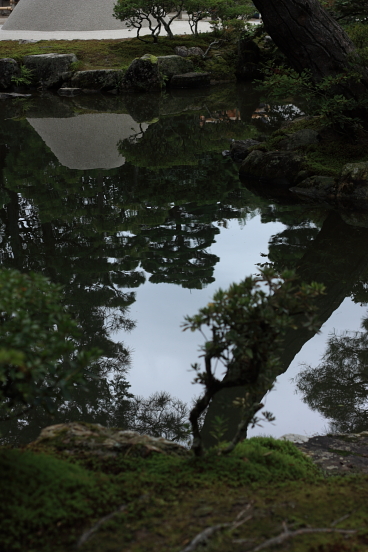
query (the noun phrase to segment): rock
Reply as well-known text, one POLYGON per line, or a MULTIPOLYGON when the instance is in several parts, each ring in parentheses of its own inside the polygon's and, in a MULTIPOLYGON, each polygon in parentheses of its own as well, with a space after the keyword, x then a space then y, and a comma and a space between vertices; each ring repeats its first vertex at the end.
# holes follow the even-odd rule
POLYGON ((58 95, 68 97, 72 97, 80 94, 83 92, 81 88, 71 88, 63 87, 58 90, 58 95))
POLYGON ((34 44, 38 42, 39 42, 39 40, 33 39, 20 39, 19 41, 18 39, 18 44, 34 44))
POLYGON ((283 184, 291 186, 294 181, 296 176, 302 168, 303 160, 301 156, 291 152, 274 151, 264 153, 258 150, 253 150, 246 158, 240 167, 240 177, 254 177, 269 180, 280 180, 283 184))
POLYGON ((62 79, 61 75, 69 70, 72 63, 77 62, 77 57, 73 54, 66 54, 48 53, 50 54, 31 55, 23 58, 23 62, 27 69, 32 70, 32 84, 35 85, 41 84, 44 88, 50 88, 58 86, 62 83, 62 79))
POLYGON ((200 72, 191 72, 183 74, 173 76, 170 82, 170 86, 174 88, 198 88, 204 86, 210 86, 210 74, 206 72, 198 73, 200 72))
POLYGON ((185 46, 177 46, 174 51, 176 55, 183 57, 194 56, 198 56, 203 57, 204 55, 204 51, 199 47, 192 47, 188 48, 185 46))
POLYGON ((300 197, 305 197, 313 199, 325 199, 335 194, 336 190, 336 180, 332 177, 323 176, 315 175, 302 180, 297 186, 290 188, 290 192, 294 193, 300 197))
POLYGON ((20 71, 19 67, 17 63, 14 59, 10 58, 4 58, 0 60, 0 88, 5 89, 9 88, 14 84, 12 80, 13 77, 20 75, 20 71))
POLYGON ((0 98, 1 100, 8 99, 23 98, 27 98, 31 97, 31 94, 26 94, 14 93, 2 92, 4 93, 0 93, 0 98))
POLYGON ((367 185, 368 181, 368 162, 361 162, 359 163, 349 163, 344 166, 341 172, 340 181, 340 185, 354 183, 354 184, 367 185))
POLYGON ((284 440, 289 441, 295 443, 304 443, 308 441, 309 439, 310 438, 299 434, 286 434, 282 436, 281 435, 280 440, 284 440))
POLYGON ((84 452, 91 456, 108 457, 115 457, 119 455, 133 457, 146 457, 154 453, 177 456, 191 456, 191 452, 183 446, 162 438, 157 438, 131 431, 126 431, 116 428, 106 428, 99 424, 91 424, 80 422, 73 422, 50 426, 42 430, 38 439, 26 447, 35 450, 43 450, 48 449, 60 451, 70 455, 77 455, 84 452))
POLYGON ((193 62, 177 55, 171 55, 167 56, 159 56, 157 59, 160 73, 165 79, 169 80, 175 75, 186 73, 188 73, 194 70, 193 62))
POLYGON ((325 472, 325 475, 348 475, 356 473, 363 473, 368 474, 368 431, 363 431, 365 432, 354 434, 323 435, 309 438, 306 442, 302 443, 295 442, 295 446, 304 453, 320 468, 325 472))
POLYGON ((232 140, 230 147, 230 155, 233 161, 237 162, 242 161, 247 157, 249 153, 249 149, 254 146, 259 144, 261 142, 251 139, 245 140, 232 140))
POLYGON ((350 211, 340 211, 339 213, 344 222, 352 226, 366 228, 368 228, 368 213, 366 212, 353 212, 349 210, 350 211))
POLYGON ((261 53, 259 48, 257 44, 252 40, 245 38, 238 41, 238 58, 235 72, 237 79, 242 80, 249 80, 255 78, 259 75, 259 65, 261 57, 261 53))
POLYGON ((124 76, 122 86, 125 89, 130 89, 138 91, 158 91, 162 89, 163 84, 159 69, 157 57, 146 54, 145 56, 136 59, 132 62, 124 76))
POLYGON ((303 129, 294 133, 286 138, 281 140, 278 144, 278 148, 288 151, 292 151, 302 147, 305 147, 310 145, 319 144, 318 133, 311 129, 303 129))
POLYGON ((99 70, 76 71, 70 79, 71 80, 65 79, 71 87, 89 90, 106 91, 114 89, 120 86, 123 80, 124 75, 124 71, 120 70, 103 69, 99 70))

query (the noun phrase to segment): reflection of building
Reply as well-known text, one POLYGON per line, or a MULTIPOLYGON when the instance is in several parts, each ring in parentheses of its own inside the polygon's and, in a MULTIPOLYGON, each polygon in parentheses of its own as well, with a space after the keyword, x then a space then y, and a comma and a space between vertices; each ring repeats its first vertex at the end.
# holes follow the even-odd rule
MULTIPOLYGON (((117 0, 20 0, 16 7, 4 24, 2 29, 5 30, 56 31, 84 31, 107 30, 117 30, 126 28, 126 24, 118 20, 113 17, 113 8, 117 0)), ((2 2, 6 0, 0 0, 2 2)))
POLYGON ((27 118, 28 121, 55 155, 61 164, 71 169, 85 170, 90 169, 112 169, 123 165, 126 159, 119 154, 117 147, 118 142, 146 130, 148 125, 136 123, 131 116, 127 114, 99 113, 95 114, 84 114, 73 117, 63 118, 27 118))
POLYGON ((200 126, 203 127, 205 123, 215 123, 231 121, 240 121, 241 119, 240 113, 239 109, 236 108, 228 110, 218 111, 208 114, 211 116, 207 116, 201 115, 200 118, 200 126))

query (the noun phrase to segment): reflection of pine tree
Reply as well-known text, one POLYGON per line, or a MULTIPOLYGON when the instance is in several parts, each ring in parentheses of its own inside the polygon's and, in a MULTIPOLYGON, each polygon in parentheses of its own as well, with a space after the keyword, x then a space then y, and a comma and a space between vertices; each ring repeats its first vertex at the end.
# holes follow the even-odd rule
POLYGON ((187 288, 195 288, 200 289, 205 285, 213 281, 213 268, 215 263, 220 260, 217 256, 207 252, 206 249, 212 245, 215 235, 219 233, 218 229, 210 224, 202 223, 190 210, 190 206, 174 207, 169 211, 169 216, 164 225, 142 229, 142 233, 149 241, 149 248, 142 263, 144 269, 152 274, 150 281, 154 283, 175 283, 187 288))
POLYGON ((316 367, 306 366, 296 378, 297 388, 303 395, 303 400, 314 410, 318 410, 324 416, 329 419, 331 433, 350 433, 366 431, 368 422, 368 318, 363 321, 364 332, 345 332, 340 335, 334 334, 329 337, 326 351, 320 364, 316 367))

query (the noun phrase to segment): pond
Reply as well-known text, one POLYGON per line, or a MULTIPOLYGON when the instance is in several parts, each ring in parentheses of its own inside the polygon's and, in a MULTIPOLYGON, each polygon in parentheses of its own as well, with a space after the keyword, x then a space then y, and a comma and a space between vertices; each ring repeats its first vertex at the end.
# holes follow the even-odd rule
MULTIPOLYGON (((24 418, 1 424, 3 442, 27 442, 35 438, 42 427, 55 423, 81 420, 128 428, 184 440, 188 408, 201 390, 193 381, 192 363, 198 361, 198 348, 203 342, 202 335, 182 331, 183 316, 194 314, 209 301, 215 291, 256 272, 266 262, 278 269, 294 268, 308 281, 314 280, 326 283, 326 294, 319 300, 321 332, 314 336, 305 329, 287 334, 276 386, 263 400, 266 409, 274 414, 276 421, 251 428, 249 435, 265 434, 277 437, 290 433, 309 435, 331 431, 361 431, 366 429, 368 369, 367 363, 368 229, 350 213, 339 214, 323 206, 315 207, 289 202, 280 203, 252 193, 238 178, 238 167, 220 152, 229 148, 229 141, 266 135, 299 111, 293 106, 277 106, 264 115, 257 92, 247 85, 224 85, 198 92, 176 92, 163 95, 91 96, 64 98, 48 95, 0 104, 1 219, 0 250, 2 266, 41 272, 53 281, 63 285, 64 300, 83 330, 80 347, 98 347, 104 352, 85 389, 78 389, 69 401, 58 405, 58 414, 51 418, 37 408, 24 418)), ((231 401, 207 417, 221 415, 230 428, 235 419, 231 401)))

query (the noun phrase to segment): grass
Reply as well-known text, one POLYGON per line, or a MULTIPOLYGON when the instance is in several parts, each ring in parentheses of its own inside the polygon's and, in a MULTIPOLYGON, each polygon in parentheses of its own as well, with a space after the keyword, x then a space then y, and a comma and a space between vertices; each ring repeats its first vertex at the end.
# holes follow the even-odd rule
POLYGON ((115 40, 73 40, 41 41, 34 44, 20 44, 15 41, 0 41, 0 58, 10 57, 20 62, 25 55, 35 55, 45 53, 63 53, 68 54, 73 53, 77 56, 79 63, 79 70, 97 69, 101 68, 114 69, 127 67, 133 59, 148 53, 158 56, 174 54, 175 47, 184 45, 188 47, 195 46, 202 47, 205 51, 212 39, 211 33, 204 33, 197 37, 186 35, 178 35, 171 39, 161 36, 157 45, 151 42, 147 44, 135 38, 115 40))
POLYGON ((51 449, 28 450, 0 449, 1 483, 1 512, 0 540, 6 551, 47 552, 65 552, 73 547, 83 532, 103 517, 123 505, 123 509, 104 523, 80 549, 85 552, 109 552, 120 550, 131 552, 166 551, 180 552, 201 530, 219 523, 232 523, 243 510, 248 521, 238 527, 230 526, 212 537, 205 550, 241 552, 248 549, 243 543, 237 544, 236 540, 251 540, 252 547, 281 532, 282 523, 286 521, 292 530, 306 526, 327 527, 340 518, 349 515, 337 527, 359 529, 348 541, 349 548, 343 548, 346 538, 339 534, 320 534, 300 536, 293 542, 286 542, 279 550, 331 552, 349 550, 367 550, 368 534, 363 528, 367 521, 366 501, 368 489, 368 478, 364 476, 324 479, 313 464, 293 444, 268 438, 252 438, 239 445, 229 457, 218 456, 213 450, 201 459, 173 457, 155 454, 147 458, 116 457, 102 458, 82 451, 71 457, 58 445, 51 456, 51 449))

